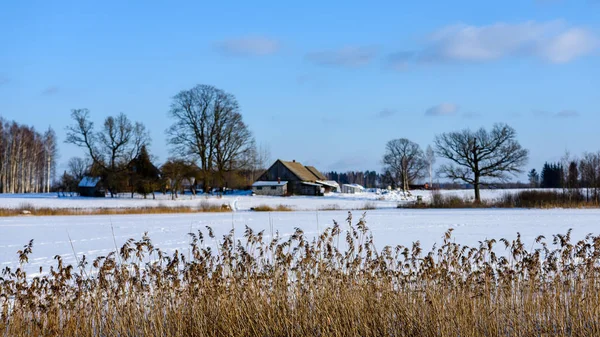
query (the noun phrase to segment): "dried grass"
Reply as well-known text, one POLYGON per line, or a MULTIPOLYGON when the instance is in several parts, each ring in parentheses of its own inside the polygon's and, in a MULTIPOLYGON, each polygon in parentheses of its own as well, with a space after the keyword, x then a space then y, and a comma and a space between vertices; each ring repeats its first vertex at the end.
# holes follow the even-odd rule
POLYGON ((570 231, 547 240, 540 236, 529 251, 518 235, 516 239, 485 240, 475 247, 466 247, 455 243, 449 230, 438 247, 424 253, 418 242, 408 247, 399 246, 376 249, 364 217, 354 224, 350 213, 345 226, 335 223, 313 240, 300 229, 286 239, 267 237, 246 227, 243 240, 234 243, 234 232, 218 240, 208 227, 206 233, 192 233, 190 251, 168 254, 156 247, 146 235, 139 241, 130 240, 117 252, 89 261, 83 258, 77 266, 65 265, 60 256, 56 255, 56 264, 46 276, 28 278, 23 269, 34 246, 31 242, 18 252, 22 266, 13 271, 5 267, 0 283, 0 333, 9 336, 383 336, 599 336, 600 330, 600 236, 589 236, 578 242, 571 241, 570 231))
POLYGON ((22 204, 15 208, 0 208, 0 216, 61 216, 84 215, 115 215, 138 214, 158 214, 181 213, 225 212, 231 212, 230 206, 226 204, 220 205, 212 204, 202 200, 197 206, 169 206, 162 204, 156 206, 134 207, 112 208, 63 208, 37 207, 28 203, 22 204))
POLYGON ((262 204, 251 208, 252 211, 263 212, 286 212, 293 211, 293 209, 289 206, 281 204, 275 206, 265 205, 267 204, 262 204))
POLYGON ((506 193, 499 198, 494 200, 483 200, 479 203, 475 203, 472 197, 462 197, 450 194, 445 195, 435 189, 432 193, 430 202, 404 203, 398 204, 398 208, 438 208, 442 209, 447 208, 540 208, 596 208, 600 207, 600 203, 595 198, 587 196, 579 190, 524 190, 513 193, 506 193))
POLYGON ((357 210, 374 210, 378 207, 377 206, 374 202, 366 202, 357 210))
POLYGON ((320 211, 336 211, 341 210, 341 207, 337 204, 328 204, 323 206, 318 209, 320 211))

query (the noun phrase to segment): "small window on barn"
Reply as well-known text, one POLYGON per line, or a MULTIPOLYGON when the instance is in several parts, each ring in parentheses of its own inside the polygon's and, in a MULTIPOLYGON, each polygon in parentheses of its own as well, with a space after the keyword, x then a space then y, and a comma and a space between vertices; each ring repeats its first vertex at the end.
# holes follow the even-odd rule
POLYGON ((258 190, 262 190, 262 186, 258 186, 257 189, 258 190))
POLYGON ((271 186, 271 190, 275 190, 278 188, 275 186, 271 186))

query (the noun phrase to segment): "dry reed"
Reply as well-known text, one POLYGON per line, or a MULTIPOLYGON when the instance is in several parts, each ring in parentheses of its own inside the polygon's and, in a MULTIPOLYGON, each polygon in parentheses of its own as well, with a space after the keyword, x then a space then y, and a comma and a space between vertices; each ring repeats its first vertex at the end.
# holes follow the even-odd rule
POLYGON ((571 242, 570 231, 547 240, 540 236, 531 250, 527 250, 519 235, 513 240, 484 240, 476 248, 455 244, 449 229, 440 245, 425 254, 417 241, 411 246, 386 247, 377 251, 364 217, 354 224, 350 212, 346 224, 335 224, 313 239, 307 238, 301 228, 284 240, 245 228, 244 239, 234 242, 233 232, 218 240, 209 228, 204 232, 191 233, 190 251, 168 254, 156 247, 146 235, 139 241, 130 240, 117 252, 88 261, 83 258, 77 266, 67 265, 56 255, 56 264, 46 276, 28 278, 23 269, 34 246, 31 242, 18 252, 22 265, 14 270, 5 267, 0 283, 0 333, 9 336, 395 336, 600 336, 600 236, 589 235, 580 241, 571 242))
POLYGON ((451 194, 445 195, 437 190, 432 191, 430 202, 402 203, 398 204, 398 208, 415 208, 419 209, 432 208, 442 209, 447 208, 536 208, 544 209, 549 208, 598 208, 600 205, 595 197, 590 196, 579 190, 524 190, 513 193, 507 192, 497 199, 482 200, 478 203, 474 202, 473 197, 453 195, 451 194))
POLYGON ((275 206, 265 205, 267 204, 262 204, 251 208, 252 211, 263 212, 286 212, 293 211, 293 209, 289 206, 281 204, 275 206))

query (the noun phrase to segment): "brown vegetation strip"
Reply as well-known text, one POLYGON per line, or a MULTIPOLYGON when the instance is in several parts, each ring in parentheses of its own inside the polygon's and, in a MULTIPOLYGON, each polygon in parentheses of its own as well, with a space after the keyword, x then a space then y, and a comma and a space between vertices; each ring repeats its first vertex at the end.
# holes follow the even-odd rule
POLYGON ((214 205, 206 203, 198 206, 176 206, 172 207, 161 205, 157 206, 117 208, 55 208, 41 207, 21 206, 18 208, 0 208, 0 216, 63 216, 86 215, 115 215, 138 214, 158 214, 181 213, 225 212, 230 212, 231 208, 227 205, 214 205))
POLYGON ((597 194, 584 193, 580 190, 568 190, 562 191, 550 190, 546 191, 534 190, 525 190, 514 193, 508 192, 499 198, 494 200, 483 200, 478 203, 467 197, 462 197, 455 195, 445 195, 437 191, 432 191, 432 197, 430 202, 422 202, 407 204, 399 204, 397 208, 415 208, 419 209, 436 208, 528 208, 544 209, 555 208, 600 208, 600 203, 597 194))
MULTIPOLYGON (((191 234, 191 247, 183 252, 167 253, 154 246, 146 235, 140 241, 129 240, 119 251, 90 261, 81 258, 78 266, 65 265, 58 254, 56 265, 46 276, 28 278, 21 268, 13 270, 6 268, 0 281, 0 332, 9 336, 341 336, 599 336, 600 330, 600 236, 590 236, 576 242, 571 240, 569 233, 549 239, 540 236, 532 246, 517 239, 483 240, 476 248, 457 245, 448 230, 440 245, 425 254, 418 242, 407 247, 399 246, 377 250, 363 217, 355 224, 350 216, 342 227, 336 223, 314 239, 306 237, 301 228, 285 239, 269 238, 246 227, 243 240, 235 241, 233 232, 219 240, 211 232, 191 234)), ((31 243, 18 253, 24 266, 33 248, 31 243)))
POLYGON ((280 205, 275 206, 271 206, 264 204, 251 208, 252 211, 263 212, 286 212, 293 211, 293 209, 289 206, 280 204, 280 205))

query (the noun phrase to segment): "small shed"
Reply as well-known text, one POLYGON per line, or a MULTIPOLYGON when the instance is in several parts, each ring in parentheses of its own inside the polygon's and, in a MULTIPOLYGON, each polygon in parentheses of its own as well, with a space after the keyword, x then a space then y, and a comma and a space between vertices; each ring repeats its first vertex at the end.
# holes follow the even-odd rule
POLYGON ((288 181, 256 181, 252 186, 252 192, 257 195, 283 196, 287 194, 287 187, 288 181))
POLYGON ((327 180, 323 181, 318 181, 316 182, 324 186, 325 190, 325 193, 334 192, 340 192, 340 186, 336 181, 330 180, 327 180))
POLYGON ((299 191, 301 195, 312 196, 322 196, 325 192, 324 186, 318 183, 305 182, 301 182, 300 187, 300 191, 299 191))
POLYGON ((100 185, 101 178, 99 177, 84 176, 82 180, 79 182, 78 187, 80 196, 89 197, 105 197, 105 190, 100 185))
POLYGON ((346 193, 351 194, 364 192, 364 187, 358 184, 343 184, 342 187, 342 193, 346 193))

